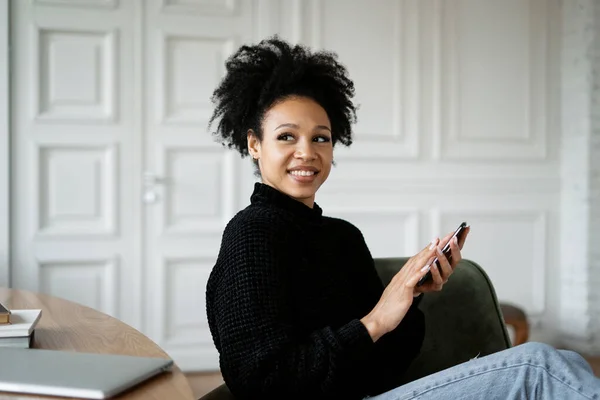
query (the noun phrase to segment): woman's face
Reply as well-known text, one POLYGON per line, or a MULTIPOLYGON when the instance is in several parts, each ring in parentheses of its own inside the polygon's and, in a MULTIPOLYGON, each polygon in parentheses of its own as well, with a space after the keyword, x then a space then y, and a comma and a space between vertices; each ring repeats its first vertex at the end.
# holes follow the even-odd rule
POLYGON ((266 112, 262 124, 263 136, 261 141, 250 131, 248 135, 248 146, 250 154, 258 160, 262 182, 307 205, 312 208, 314 204, 315 194, 319 188, 325 181, 330 173, 333 156, 333 150, 331 128, 330 122, 326 112, 320 105, 311 99, 303 97, 291 97, 277 103, 266 112))

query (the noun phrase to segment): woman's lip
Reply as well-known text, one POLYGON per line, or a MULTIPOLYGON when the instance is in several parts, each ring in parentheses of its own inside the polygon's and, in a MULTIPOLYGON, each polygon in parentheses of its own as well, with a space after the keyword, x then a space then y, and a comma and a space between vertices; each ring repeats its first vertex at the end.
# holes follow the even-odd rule
POLYGON ((308 166, 299 166, 301 167, 296 167, 288 169, 288 172, 293 171, 308 171, 318 173, 319 171, 317 168, 308 166))
POLYGON ((298 175, 293 174, 289 171, 288 174, 291 178, 300 183, 310 183, 314 181, 316 179, 317 173, 308 176, 298 175))

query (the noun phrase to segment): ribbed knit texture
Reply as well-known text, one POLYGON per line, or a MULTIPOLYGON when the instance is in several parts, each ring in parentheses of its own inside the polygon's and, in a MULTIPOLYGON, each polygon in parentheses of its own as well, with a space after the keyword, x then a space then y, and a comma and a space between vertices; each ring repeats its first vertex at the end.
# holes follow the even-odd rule
POLYGON ((362 235, 356 227, 344 220, 324 217, 317 203, 312 209, 269 186, 257 183, 249 206, 234 217, 225 229, 218 258, 207 284, 206 299, 208 321, 215 345, 220 355, 220 366, 225 382, 237 399, 361 399, 367 395, 375 395, 398 386, 401 377, 420 349, 424 334, 424 317, 414 303, 398 328, 374 343, 360 320, 373 309, 384 289, 362 235))

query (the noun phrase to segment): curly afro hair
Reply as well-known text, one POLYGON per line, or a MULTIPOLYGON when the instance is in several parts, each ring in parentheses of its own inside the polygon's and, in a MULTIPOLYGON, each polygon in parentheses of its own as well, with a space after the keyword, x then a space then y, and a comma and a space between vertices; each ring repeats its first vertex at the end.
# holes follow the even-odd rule
POLYGON ((356 123, 356 108, 351 100, 355 92, 353 82, 348 78, 346 68, 338 62, 336 53, 324 51, 313 52, 301 45, 293 46, 275 36, 264 40, 256 45, 243 45, 226 62, 226 74, 214 92, 211 99, 216 107, 209 123, 209 128, 215 120, 219 120, 217 130, 213 133, 221 143, 229 148, 235 148, 243 157, 248 155, 247 142, 247 133, 250 129, 262 140, 262 121, 266 112, 276 103, 292 96, 299 96, 311 98, 323 107, 330 119, 332 130, 332 145, 340 142, 348 147, 352 142, 351 124, 356 123))

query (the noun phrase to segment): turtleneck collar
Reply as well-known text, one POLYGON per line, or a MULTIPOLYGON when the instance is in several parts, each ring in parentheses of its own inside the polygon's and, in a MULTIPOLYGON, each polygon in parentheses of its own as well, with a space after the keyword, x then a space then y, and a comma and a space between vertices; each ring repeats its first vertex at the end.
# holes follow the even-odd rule
POLYGON ((251 197, 251 203, 254 204, 261 203, 271 205, 295 214, 312 218, 320 218, 322 215, 322 210, 315 202, 312 209, 300 201, 294 199, 287 195, 268 185, 258 182, 256 182, 254 186, 254 191, 251 197))

